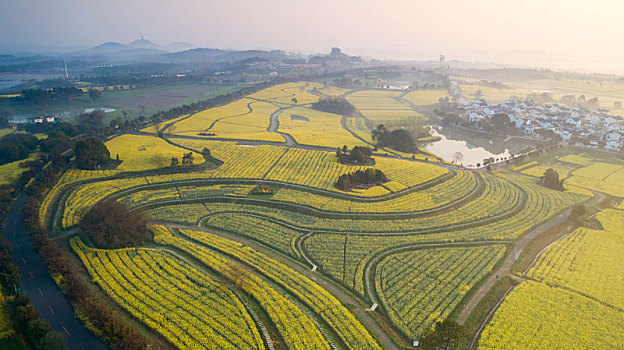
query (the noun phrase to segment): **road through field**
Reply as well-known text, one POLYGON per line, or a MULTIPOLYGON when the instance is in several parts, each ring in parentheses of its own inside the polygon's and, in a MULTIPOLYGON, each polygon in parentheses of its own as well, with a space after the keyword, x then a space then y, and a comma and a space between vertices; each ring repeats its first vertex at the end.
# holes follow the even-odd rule
POLYGON ((20 281, 20 287, 23 293, 29 297, 32 305, 38 309, 44 319, 50 323, 52 329, 66 336, 68 349, 72 350, 76 349, 103 350, 108 349, 84 325, 74 314, 74 310, 69 301, 65 299, 60 289, 49 274, 47 268, 34 248, 24 225, 21 221, 22 217, 21 213, 26 201, 26 196, 22 194, 13 205, 4 222, 3 231, 4 238, 9 241, 12 247, 12 253, 13 259, 17 264, 22 277, 20 281))

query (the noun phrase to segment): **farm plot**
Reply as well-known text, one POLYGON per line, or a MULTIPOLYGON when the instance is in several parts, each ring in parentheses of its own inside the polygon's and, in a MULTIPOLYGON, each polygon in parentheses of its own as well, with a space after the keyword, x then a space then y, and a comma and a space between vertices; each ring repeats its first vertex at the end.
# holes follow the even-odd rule
POLYGON ((562 179, 566 178, 570 172, 577 168, 576 167, 563 164, 559 163, 553 164, 545 164, 534 166, 520 171, 524 174, 536 177, 542 177, 547 169, 551 168, 555 170, 559 174, 559 178, 562 179))
POLYGON ((406 94, 403 98, 408 101, 417 106, 426 106, 433 105, 438 103, 440 98, 449 97, 447 90, 415 90, 417 91, 412 91, 406 94))
MULTIPOLYGON (((298 204, 310 206, 319 209, 341 212, 367 212, 371 213, 394 212, 405 212, 425 210, 436 208, 453 202, 465 197, 473 191, 477 185, 477 179, 475 175, 469 172, 462 171, 458 171, 457 174, 448 180, 424 190, 412 192, 398 197, 383 201, 369 202, 358 202, 352 201, 309 193, 303 193, 297 190, 285 188, 281 189, 272 197, 272 200, 298 204)), ((400 190, 404 188, 398 188, 395 190, 400 190)), ((387 187, 386 183, 383 187, 387 187)))
POLYGON ((624 347, 624 341, 620 334, 624 326, 624 312, 606 306, 596 301, 562 289, 535 282, 527 281, 516 287, 506 298, 482 333, 479 343, 479 349, 570 349, 574 348, 593 349, 618 349, 624 347))
POLYGON ((322 84, 310 82, 295 82, 293 83, 279 84, 260 91, 250 95, 247 97, 274 103, 282 106, 289 105, 296 105, 307 104, 315 102, 319 99, 319 97, 309 92, 314 89, 323 88, 322 84))
POLYGON ((355 135, 369 144, 373 144, 374 142, 371 135, 371 130, 367 127, 365 119, 360 117, 346 117, 345 124, 347 130, 355 135))
POLYGON ((216 345, 221 348, 238 348, 263 349, 264 345, 256 326, 248 312, 236 295, 223 285, 187 263, 164 251, 141 249, 102 250, 89 248, 78 238, 72 238, 71 245, 80 258, 94 280, 119 304, 131 314, 162 335, 179 349, 196 349, 211 348, 216 345))
POLYGON ((601 192, 617 197, 624 197, 624 186, 621 185, 624 183, 624 167, 614 164, 608 163, 597 162, 573 171, 571 177, 565 181, 567 184, 601 192))
POLYGON ((624 309, 624 269, 618 267, 624 259, 624 211, 608 209, 598 213, 596 217, 602 224, 604 230, 595 230, 580 228, 545 251, 532 269, 528 272, 527 276, 548 284, 565 287, 622 309, 624 309))
MULTIPOLYGON (((122 162, 117 168, 118 171, 138 171, 155 169, 169 166, 173 157, 178 158, 181 162, 182 156, 190 151, 172 145, 158 137, 126 134, 114 138, 106 143, 113 159, 115 159, 117 155, 122 162)), ((198 164, 205 162, 203 158, 199 153, 194 153, 194 162, 198 164)))
POLYGON ((398 120, 410 117, 418 117, 420 115, 408 106, 398 101, 397 98, 403 93, 400 91, 374 90, 365 90, 354 92, 345 98, 351 103, 368 119, 376 123, 381 123, 394 120, 398 120))
POLYGON ((322 112, 308 108, 298 107, 283 112, 279 117, 279 131, 290 134, 299 144, 324 146, 329 147, 341 147, 347 144, 350 148, 356 145, 365 145, 365 143, 359 140, 346 130, 342 128, 341 122, 342 116, 337 114, 322 112))
POLYGON ((376 290, 385 309, 391 321, 408 336, 413 339, 417 339, 422 333, 433 326, 436 322, 444 320, 459 304, 465 294, 483 277, 489 273, 504 254, 505 246, 501 245, 453 248, 427 249, 395 254, 388 256, 377 265, 375 281, 376 290))
POLYGON ((204 223, 206 226, 230 232, 251 238, 260 242, 279 251, 295 258, 300 258, 300 255, 295 245, 295 241, 301 234, 301 232, 294 230, 264 219, 252 216, 232 213, 222 213, 211 215, 204 223))
POLYGON ((329 325, 348 349, 381 349, 377 343, 359 321, 332 295, 313 281, 293 270, 289 267, 269 257, 241 244, 205 232, 181 230, 181 234, 198 242, 207 247, 232 256, 251 266, 258 272, 295 296, 316 313, 316 315, 329 325))
POLYGON ((590 164, 592 161, 592 159, 572 154, 571 154, 558 158, 558 161, 572 164, 577 165, 585 166, 590 164))
POLYGON ((238 139, 247 140, 258 140, 279 142, 283 142, 283 138, 279 134, 268 132, 267 130, 270 124, 270 115, 278 110, 278 106, 274 104, 247 98, 243 98, 226 105, 209 109, 196 113, 185 119, 181 119, 168 128, 167 132, 174 135, 201 136, 238 139))

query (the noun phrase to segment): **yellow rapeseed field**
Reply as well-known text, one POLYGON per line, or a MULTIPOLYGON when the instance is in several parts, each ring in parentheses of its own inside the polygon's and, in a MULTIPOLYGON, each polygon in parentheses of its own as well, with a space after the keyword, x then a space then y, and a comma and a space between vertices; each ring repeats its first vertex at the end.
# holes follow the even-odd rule
MULTIPOLYGON (((136 171, 154 169, 169 166, 172 157, 177 157, 180 163, 184 154, 189 152, 186 150, 172 145, 160 138, 151 136, 145 136, 126 134, 112 139, 106 143, 113 159, 118 155, 122 162, 117 168, 117 170, 124 171, 136 171)), ((194 163, 199 164, 204 162, 203 156, 195 152, 194 157, 194 163)))

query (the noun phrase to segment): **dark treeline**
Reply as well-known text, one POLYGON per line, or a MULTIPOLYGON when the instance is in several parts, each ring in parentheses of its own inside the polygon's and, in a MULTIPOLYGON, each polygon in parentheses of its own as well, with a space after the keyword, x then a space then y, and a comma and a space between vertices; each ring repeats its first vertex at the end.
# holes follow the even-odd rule
POLYGON ((81 97, 84 93, 82 90, 74 87, 56 87, 50 90, 40 89, 30 89, 22 91, 22 98, 25 104, 41 105, 45 105, 66 103, 70 101, 81 97))
POLYGON ((311 108, 321 111, 331 113, 343 115, 353 115, 356 111, 355 107, 345 99, 341 97, 323 97, 316 102, 311 105, 311 108))
POLYGON ((359 170, 353 173, 344 174, 340 176, 335 184, 337 188, 344 191, 348 191, 355 187, 368 187, 381 184, 387 182, 388 180, 385 174, 381 170, 369 168, 365 171, 359 170))
POLYGON ((23 134, 9 134, 0 139, 0 165, 24 159, 28 158, 29 154, 34 151, 35 151, 40 141, 34 136, 23 134))

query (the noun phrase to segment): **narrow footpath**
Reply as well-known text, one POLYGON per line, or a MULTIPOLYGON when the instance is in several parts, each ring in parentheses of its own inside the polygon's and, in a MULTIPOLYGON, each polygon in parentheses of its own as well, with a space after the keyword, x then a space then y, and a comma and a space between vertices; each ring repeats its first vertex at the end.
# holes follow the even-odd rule
POLYGON ((22 213, 26 200, 26 195, 21 195, 12 207, 5 220, 2 231, 5 239, 10 242, 12 249, 12 257, 17 264, 22 277, 20 281, 20 287, 23 293, 29 297, 32 305, 39 310, 43 318, 50 323, 52 329, 66 335, 68 350, 106 350, 106 346, 92 333, 88 330, 80 320, 75 317, 74 310, 70 303, 64 297, 61 291, 48 272, 47 268, 35 250, 22 222, 22 213))

